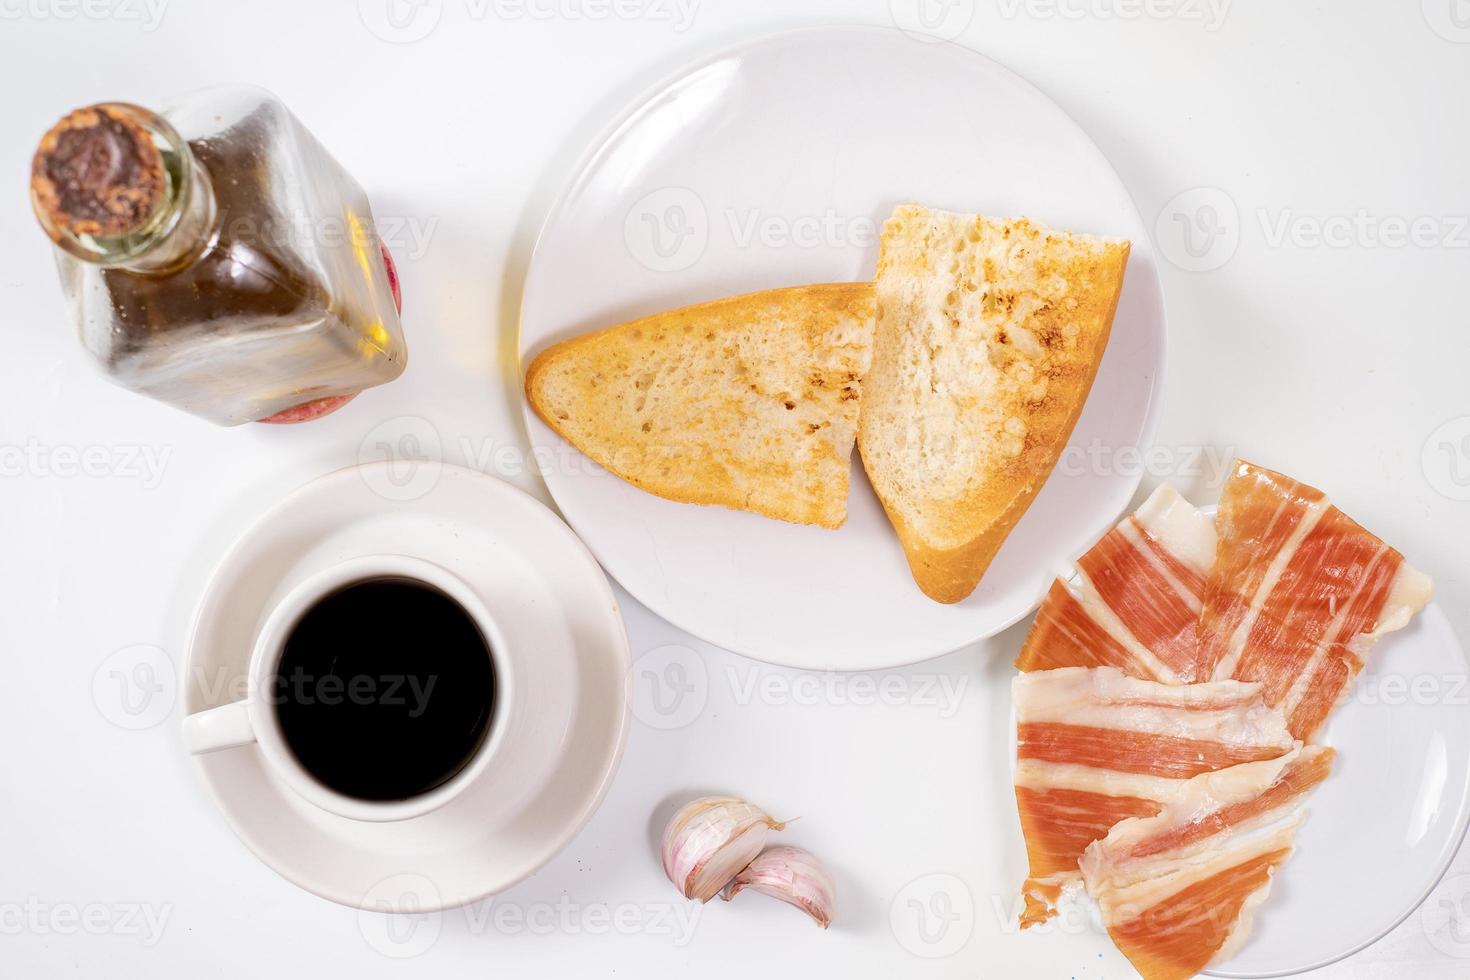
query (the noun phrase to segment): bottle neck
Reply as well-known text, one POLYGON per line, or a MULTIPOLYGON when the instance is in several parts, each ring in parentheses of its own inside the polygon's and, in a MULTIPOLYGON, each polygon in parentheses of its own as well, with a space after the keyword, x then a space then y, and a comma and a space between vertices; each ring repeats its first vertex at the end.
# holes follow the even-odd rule
POLYGON ((56 246, 79 261, 155 275, 183 266, 204 250, 213 236, 216 222, 216 205, 210 179, 182 137, 162 116, 137 106, 110 102, 73 113, 44 139, 33 168, 32 203, 43 228, 56 246), (74 128, 79 117, 90 126, 74 128))

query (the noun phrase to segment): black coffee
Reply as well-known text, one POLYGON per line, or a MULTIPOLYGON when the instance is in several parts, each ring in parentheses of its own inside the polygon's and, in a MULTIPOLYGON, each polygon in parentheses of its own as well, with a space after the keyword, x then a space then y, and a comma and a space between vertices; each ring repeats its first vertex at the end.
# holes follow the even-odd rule
POLYGON ((288 635, 271 695, 286 743, 301 765, 324 785, 346 795, 372 801, 402 800, 432 790, 457 774, 482 745, 489 727, 495 701, 495 682, 488 643, 473 619, 455 600, 423 582, 399 578, 383 578, 351 584, 321 599, 303 615, 288 635))

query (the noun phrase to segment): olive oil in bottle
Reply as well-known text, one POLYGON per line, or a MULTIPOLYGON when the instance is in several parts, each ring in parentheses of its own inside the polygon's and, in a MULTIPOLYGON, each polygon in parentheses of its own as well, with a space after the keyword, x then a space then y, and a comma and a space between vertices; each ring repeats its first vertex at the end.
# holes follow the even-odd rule
POLYGON ((72 112, 45 135, 33 161, 31 188, 36 215, 55 245, 64 293, 85 348, 112 381, 224 426, 250 421, 297 421, 325 414, 366 388, 392 381, 405 369, 407 354, 397 309, 395 273, 376 235, 368 200, 358 185, 276 98, 260 89, 234 87, 200 92, 160 115, 134 105, 107 102, 72 112))

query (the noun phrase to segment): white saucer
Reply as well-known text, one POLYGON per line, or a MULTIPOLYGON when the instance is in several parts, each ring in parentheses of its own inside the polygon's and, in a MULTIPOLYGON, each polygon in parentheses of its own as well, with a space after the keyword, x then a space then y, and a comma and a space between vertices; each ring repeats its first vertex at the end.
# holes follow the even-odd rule
POLYGON ((847 525, 839 531, 793 526, 744 513, 672 503, 626 485, 578 455, 568 460, 564 442, 528 411, 530 437, 540 453, 565 463, 545 468, 547 483, 563 514, 614 578, 657 615, 716 645, 775 664, 806 669, 868 670, 912 664, 993 635, 1034 609, 1054 573, 1110 527, 1135 492, 1143 469, 1135 451, 1153 438, 1164 359, 1164 311, 1149 234, 1121 181, 1100 151, 1063 110, 1023 79, 973 51, 870 28, 824 28, 777 35, 704 59, 635 102, 592 147, 546 220, 530 264, 522 311, 522 348, 528 358, 556 340, 683 304, 749 291, 803 283, 868 279, 875 273, 877 229, 897 203, 914 200, 943 209, 1029 216, 1056 227, 1127 237, 1133 249, 1109 347, 1066 458, 1007 542, 976 593, 953 607, 931 602, 913 583, 899 543, 855 459, 847 525))
POLYGON ((611 587, 592 557, 566 526, 536 500, 491 477, 443 464, 388 461, 339 470, 302 487, 269 511, 224 557, 208 586, 192 628, 185 679, 185 713, 190 714, 240 698, 253 639, 268 610, 300 579, 334 563, 369 554, 406 554, 434 561, 453 571, 478 592, 503 632, 518 682, 503 744, 482 777, 444 809, 405 822, 370 824, 335 816, 305 803, 264 767, 255 745, 194 757, 208 790, 246 847, 287 879, 327 899, 358 908, 430 911, 471 902, 509 887, 535 871, 571 840, 601 802, 620 759, 628 727, 626 685, 629 657, 626 635, 611 587), (408 480, 394 468, 418 468, 408 480))

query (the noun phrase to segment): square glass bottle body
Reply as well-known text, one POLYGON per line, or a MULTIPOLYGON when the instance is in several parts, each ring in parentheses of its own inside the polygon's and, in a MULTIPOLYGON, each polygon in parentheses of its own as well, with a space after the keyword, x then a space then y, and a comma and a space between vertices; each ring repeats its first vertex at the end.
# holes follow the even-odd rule
POLYGON ((111 380, 222 425, 264 419, 314 400, 351 394, 394 379, 405 369, 407 354, 388 269, 364 191, 277 99, 259 88, 229 87, 198 92, 162 114, 189 149, 170 162, 179 195, 179 220, 161 265, 147 258, 110 265, 82 260, 64 250, 57 252, 62 284, 85 346, 111 380))

